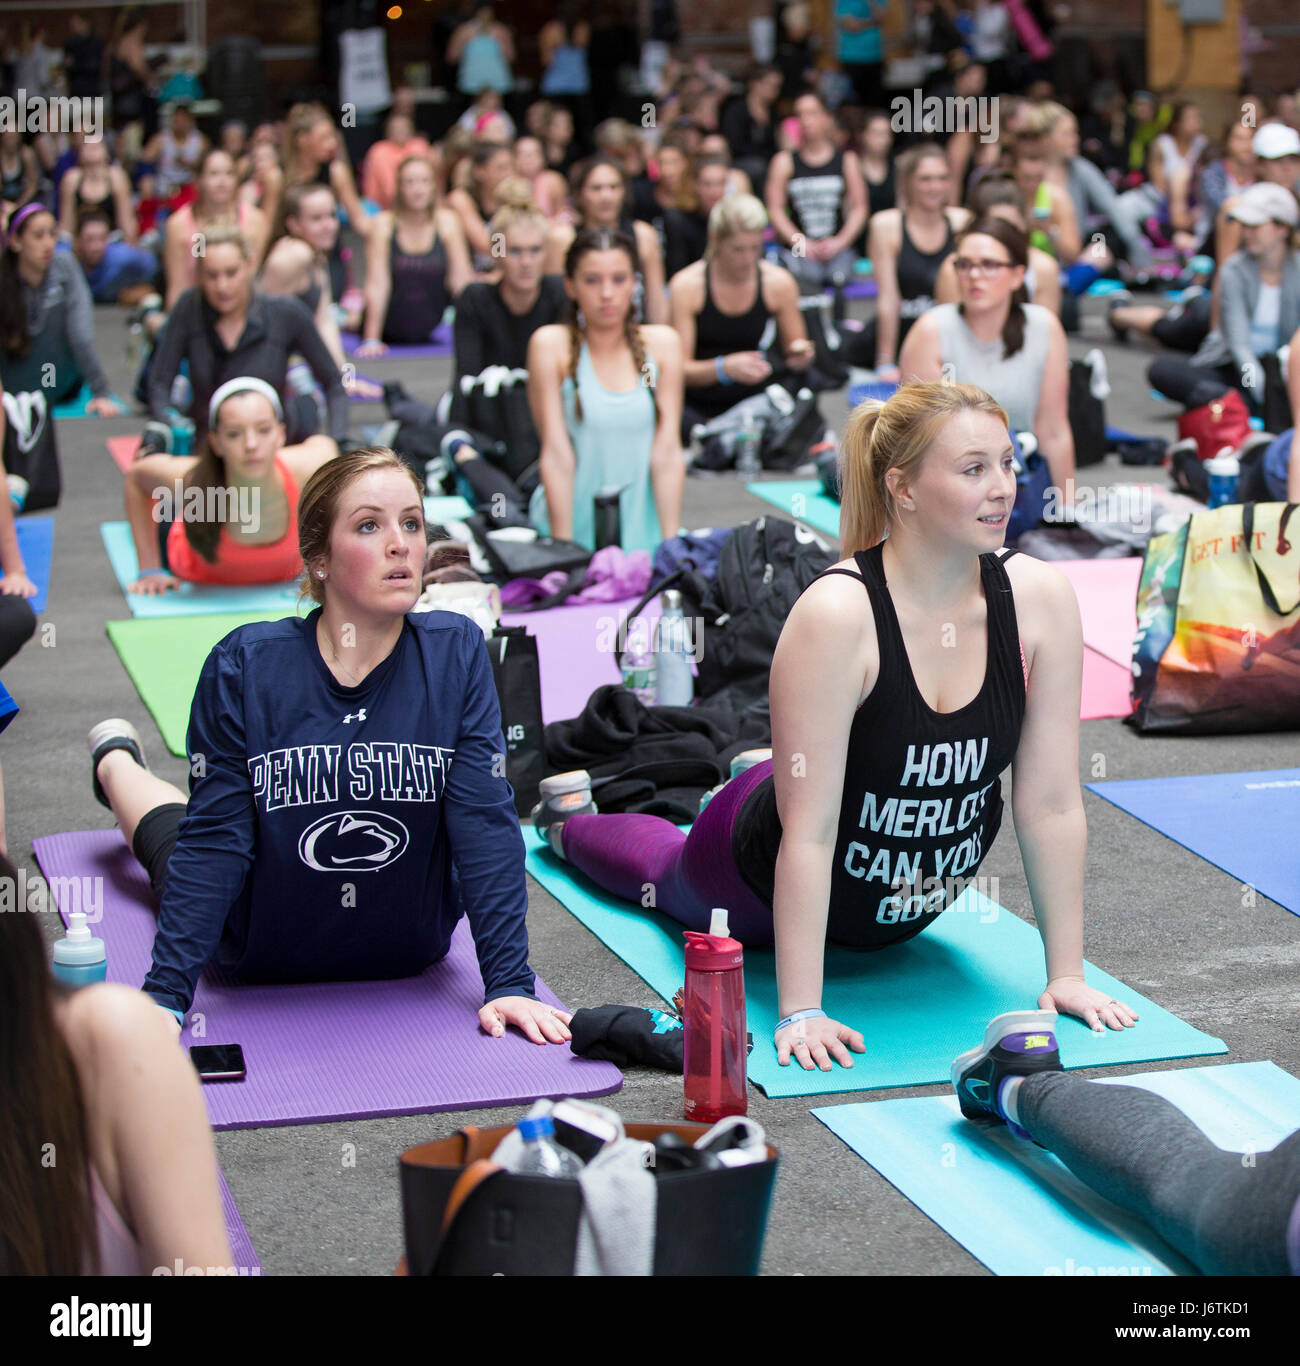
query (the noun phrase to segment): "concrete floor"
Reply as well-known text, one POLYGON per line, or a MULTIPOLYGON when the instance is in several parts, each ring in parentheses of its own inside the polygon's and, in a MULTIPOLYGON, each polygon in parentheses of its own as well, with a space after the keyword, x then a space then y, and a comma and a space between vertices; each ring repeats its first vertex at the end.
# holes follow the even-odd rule
MULTIPOLYGON (((1085 790, 1089 834, 1085 950, 1089 958, 1169 1010, 1231 1044, 1228 1057, 1153 1064, 1149 1068, 1266 1059, 1300 1075, 1300 1017, 1297 1013, 1300 920, 1266 899, 1244 910, 1238 882, 1085 790)), ((58 515, 49 609, 42 620, 56 627, 47 646, 39 634, 4 672, 23 713, 4 737, 9 847, 14 860, 35 872, 30 841, 37 835, 110 823, 90 793, 85 742, 88 726, 105 716, 126 716, 140 729, 152 764, 161 775, 184 785, 185 766, 170 756, 105 635, 104 622, 129 615, 102 548, 98 523, 122 517, 121 477, 105 450, 104 437, 140 431, 136 418, 67 421, 59 431, 66 490, 58 515)), ((222 1167, 267 1274, 388 1274, 402 1249, 396 1161, 401 1150, 472 1124, 511 1122, 520 1111, 498 1110, 219 1133, 215 1138, 222 1167), (343 1143, 356 1145, 355 1167, 340 1162, 343 1143)), ((751 1112, 783 1153, 762 1267, 768 1274, 985 1274, 983 1267, 808 1113, 813 1100, 769 1100, 751 1088, 751 1112)), ((1089 782, 1101 755, 1109 779, 1271 768, 1298 761, 1295 735, 1152 740, 1109 720, 1082 724, 1080 778, 1089 782)), ((569 1006, 655 1001, 652 992, 544 891, 531 882, 529 924, 533 966, 569 1006)), ((1072 356, 1100 344, 1108 356, 1113 389, 1107 420, 1126 429, 1170 435, 1174 410, 1148 396, 1142 350, 1114 346, 1097 303, 1086 300, 1083 336, 1070 339, 1072 356)), ((732 478, 688 480, 685 524, 734 524, 770 509, 732 478)), ((609 1100, 627 1119, 672 1120, 681 1114, 681 1079, 645 1069, 629 1069, 622 1092, 609 1100)), ((1028 894, 1009 820, 981 869, 1000 878, 1003 903, 1028 918, 1028 894)), ((401 378, 412 393, 434 401, 449 384, 451 361, 378 361, 363 368, 377 378, 401 378)), ((99 348, 116 393, 131 388, 121 310, 100 309, 95 323, 99 348)), ((1124 470, 1113 459, 1083 472, 1080 483, 1097 486, 1153 473, 1124 470)), ((941 1093, 940 1087, 830 1097, 831 1104, 941 1093)), ((847 412, 842 391, 822 400, 827 419, 841 427, 847 412)), ((354 406, 354 426, 383 419, 380 407, 354 406)))

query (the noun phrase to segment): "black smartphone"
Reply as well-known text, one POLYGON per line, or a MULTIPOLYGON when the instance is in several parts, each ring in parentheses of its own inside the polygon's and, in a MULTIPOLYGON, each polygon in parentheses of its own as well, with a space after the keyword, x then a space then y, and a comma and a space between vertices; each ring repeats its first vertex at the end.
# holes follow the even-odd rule
POLYGON ((247 1075, 242 1047, 236 1044, 208 1046, 192 1046, 189 1050, 192 1062, 202 1082, 243 1081, 247 1075))

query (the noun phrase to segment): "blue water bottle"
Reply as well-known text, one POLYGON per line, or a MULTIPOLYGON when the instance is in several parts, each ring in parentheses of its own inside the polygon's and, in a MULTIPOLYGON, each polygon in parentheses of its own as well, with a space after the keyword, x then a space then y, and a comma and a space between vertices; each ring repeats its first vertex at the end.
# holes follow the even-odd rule
POLYGON ((1231 449, 1226 447, 1203 466, 1209 482, 1208 508, 1214 509, 1237 501, 1240 467, 1238 459, 1231 449))
POLYGON ((66 934, 54 944, 52 952, 52 974, 56 981, 73 988, 78 988, 106 980, 107 966, 104 941, 91 935, 83 912, 71 912, 66 934))

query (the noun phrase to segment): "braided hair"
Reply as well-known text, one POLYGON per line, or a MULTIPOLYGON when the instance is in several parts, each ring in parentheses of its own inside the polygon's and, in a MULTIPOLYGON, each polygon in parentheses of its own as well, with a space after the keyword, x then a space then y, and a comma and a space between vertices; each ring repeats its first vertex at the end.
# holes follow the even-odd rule
MULTIPOLYGON (((575 277, 581 259, 590 252, 620 250, 627 255, 634 274, 640 273, 639 252, 634 238, 619 228, 587 228, 579 229, 565 257, 565 275, 571 282, 575 277)), ((635 308, 630 306, 623 320, 624 336, 632 353, 635 366, 649 389, 656 422, 659 416, 655 388, 647 364, 645 348, 635 314, 635 308)), ((585 327, 579 316, 579 310, 575 300, 570 306, 567 322, 570 341, 568 376, 573 384, 576 420, 583 421, 578 375, 580 352, 585 336, 585 327)))

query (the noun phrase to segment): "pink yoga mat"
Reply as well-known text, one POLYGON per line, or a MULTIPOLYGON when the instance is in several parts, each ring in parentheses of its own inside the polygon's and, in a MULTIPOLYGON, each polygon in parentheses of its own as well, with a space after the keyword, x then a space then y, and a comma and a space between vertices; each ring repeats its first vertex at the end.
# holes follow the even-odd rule
POLYGON ((1142 563, 1142 557, 1057 561, 1054 566, 1062 571, 1074 586, 1079 603, 1085 644, 1127 671, 1131 665, 1133 639, 1136 633, 1136 596, 1142 563))
MULTIPOLYGON (((447 957, 417 977, 389 981, 239 986, 210 969, 200 981, 190 1016, 202 1014, 207 1034, 196 1041, 187 1027, 182 1042, 241 1043, 249 1073, 245 1081, 203 1087, 214 1129, 249 1128, 529 1103, 538 1097, 602 1096, 620 1088, 622 1076, 611 1064, 578 1059, 566 1045, 534 1045, 513 1031, 496 1040, 481 1032, 475 1017, 484 993, 467 923, 462 919, 447 957)), ((93 932, 105 940, 110 979, 139 987, 149 969, 155 925, 149 880, 116 830, 61 833, 35 840, 32 845, 45 876, 103 878, 103 918, 93 932)), ((538 978, 537 997, 557 1007, 560 1003, 538 978)))
POLYGON ((1131 670, 1115 663, 1086 646, 1083 652, 1081 710, 1081 721, 1128 716, 1131 711, 1130 693, 1131 687, 1131 670))
POLYGON ((128 435, 107 438, 106 444, 110 455, 123 473, 126 473, 135 462, 135 455, 140 443, 140 437, 128 435))
MULTIPOLYGON (((610 603, 564 605, 539 612, 505 612, 501 619, 502 625, 525 625, 537 639, 544 723, 569 719, 581 713, 594 688, 622 681, 612 648, 617 638, 617 627, 637 599, 627 599, 610 603)), ((644 609, 642 615, 648 621, 658 617, 662 610, 657 596, 644 609)))

